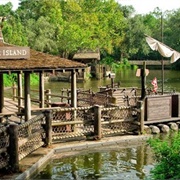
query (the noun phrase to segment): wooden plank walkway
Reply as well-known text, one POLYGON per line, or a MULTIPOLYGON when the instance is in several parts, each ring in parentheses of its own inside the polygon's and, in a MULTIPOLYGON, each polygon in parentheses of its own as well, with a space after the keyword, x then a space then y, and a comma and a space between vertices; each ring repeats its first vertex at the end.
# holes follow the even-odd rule
POLYGON ((4 101, 4 106, 3 111, 4 112, 0 113, 0 117, 4 117, 4 116, 6 117, 2 119, 4 120, 1 122, 7 122, 5 121, 11 122, 20 123, 22 120, 21 116, 18 116, 18 102, 16 101, 11 100, 13 99, 7 98, 5 96, 4 101))
POLYGON ((8 98, 4 98, 4 104, 3 113, 13 113, 18 112, 18 105, 17 101, 13 101, 12 99, 8 98))

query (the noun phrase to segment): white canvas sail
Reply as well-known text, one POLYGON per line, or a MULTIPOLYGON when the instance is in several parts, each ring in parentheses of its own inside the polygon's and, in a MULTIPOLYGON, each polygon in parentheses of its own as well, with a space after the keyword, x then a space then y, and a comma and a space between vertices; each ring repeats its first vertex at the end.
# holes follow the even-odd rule
POLYGON ((171 57, 171 61, 169 62, 173 63, 177 61, 180 57, 180 53, 176 51, 164 44, 149 36, 146 36, 146 41, 152 50, 156 50, 157 51, 164 57, 171 57))

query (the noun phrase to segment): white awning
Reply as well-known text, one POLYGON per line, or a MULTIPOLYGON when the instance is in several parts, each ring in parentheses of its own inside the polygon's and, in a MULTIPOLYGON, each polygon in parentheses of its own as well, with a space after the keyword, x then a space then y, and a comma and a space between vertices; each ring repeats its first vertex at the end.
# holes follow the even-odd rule
POLYGON ((164 44, 149 36, 146 36, 146 41, 152 50, 156 50, 157 51, 164 57, 171 57, 171 63, 173 63, 177 61, 180 57, 180 53, 176 51, 164 44))

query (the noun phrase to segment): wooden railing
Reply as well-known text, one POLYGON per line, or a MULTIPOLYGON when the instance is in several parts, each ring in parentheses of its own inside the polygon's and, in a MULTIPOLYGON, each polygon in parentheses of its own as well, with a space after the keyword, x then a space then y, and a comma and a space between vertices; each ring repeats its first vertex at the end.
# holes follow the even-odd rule
POLYGON ((19 121, 14 120, 13 123, 11 118, 16 115, 14 113, 4 114, 0 113, 0 118, 5 118, 4 122, 0 124, 0 168, 9 167, 13 171, 18 171, 19 167, 19 161, 36 149, 43 145, 48 146, 54 143, 70 140, 77 140, 77 137, 85 140, 90 138, 96 140, 108 136, 127 134, 137 132, 144 133, 144 125, 159 123, 167 123, 172 121, 176 122, 180 121, 180 94, 170 94, 172 95, 154 96, 148 96, 141 101, 138 101, 136 107, 130 106, 107 107, 96 105, 92 106, 75 108, 71 107, 56 107, 36 108, 32 109, 33 118, 26 122, 22 121, 19 116, 19 121), (158 110, 160 106, 160 114, 158 110))
MULTIPOLYGON (((7 118, 6 122, 2 123, 0 129, 0 168, 8 167, 11 171, 16 172, 19 170, 19 161, 35 150, 42 146, 48 146, 54 143, 70 140, 75 140, 80 138, 84 139, 100 139, 104 136, 109 135, 115 135, 124 133, 122 126, 127 129, 132 122, 137 120, 132 114, 129 107, 119 107, 105 108, 98 106, 94 106, 92 107, 80 107, 76 108, 66 107, 65 108, 55 107, 40 109, 33 109, 31 113, 35 114, 39 113, 27 122, 14 121, 13 124, 10 120, 9 121, 10 117, 7 118), (122 123, 127 124, 129 125, 127 127, 122 125, 122 123), (113 115, 119 115, 120 119, 119 117, 113 115)), ((6 117, 4 116, 1 114, 2 117, 6 117)))

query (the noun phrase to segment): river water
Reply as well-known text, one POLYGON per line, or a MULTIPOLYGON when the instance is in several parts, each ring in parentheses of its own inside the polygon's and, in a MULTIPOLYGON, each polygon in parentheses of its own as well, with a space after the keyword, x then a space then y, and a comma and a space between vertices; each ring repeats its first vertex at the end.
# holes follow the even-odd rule
MULTIPOLYGON (((137 145, 128 145, 128 147, 124 147, 116 145, 117 146, 105 146, 97 148, 86 150, 79 151, 73 154, 73 152, 67 152, 67 154, 61 154, 59 159, 57 155, 51 159, 48 164, 40 173, 36 175, 33 179, 43 179, 66 180, 126 180, 152 180, 150 171, 153 169, 156 162, 153 152, 151 148, 146 141, 144 143, 137 145)), ((162 141, 165 140, 171 141, 176 133, 177 132, 169 132, 171 133, 153 135, 155 136, 152 138, 160 138, 162 141)))
MULTIPOLYGON (((114 81, 115 83, 120 82, 121 87, 136 87, 141 88, 141 78, 136 76, 136 70, 119 70, 116 74, 114 81)), ((168 91, 171 92, 173 91, 180 92, 180 71, 164 70, 164 91, 168 91)), ((85 82, 81 83, 77 83, 77 88, 82 88, 86 90, 90 89, 96 92, 98 91, 98 88, 106 85, 111 84, 111 79, 107 77, 108 78, 100 79, 101 80, 94 79, 88 80, 85 82)), ((158 83, 158 91, 160 91, 161 93, 162 85, 161 70, 149 70, 149 74, 146 78, 146 87, 148 88, 152 88, 151 82, 156 76, 158 83)), ((60 92, 61 89, 66 88, 70 88, 70 83, 68 82, 46 82, 45 85, 45 89, 51 89, 53 93, 54 92, 60 92)))
POLYGON ((144 144, 140 146, 129 147, 125 148, 121 148, 117 146, 109 147, 104 146, 98 150, 93 149, 89 149, 89 152, 85 151, 79 152, 79 154, 73 155, 69 157, 59 158, 52 159, 52 160, 34 179, 48 179, 71 180, 90 180, 94 179, 103 180, 117 180, 115 179, 122 180, 126 180, 133 179, 131 180, 150 178, 150 171, 154 166, 154 162, 153 155, 149 146, 144 144))

